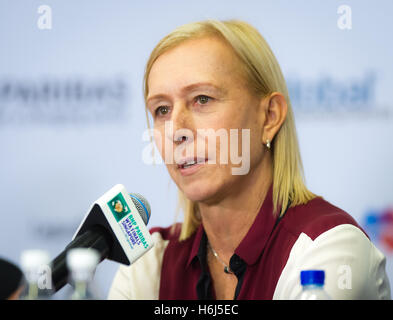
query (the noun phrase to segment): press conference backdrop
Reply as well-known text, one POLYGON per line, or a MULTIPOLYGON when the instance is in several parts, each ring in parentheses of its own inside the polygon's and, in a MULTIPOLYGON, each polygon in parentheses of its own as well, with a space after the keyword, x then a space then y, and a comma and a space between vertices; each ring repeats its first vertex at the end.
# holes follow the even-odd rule
MULTIPOLYGON (((0 255, 18 264, 22 249, 43 248, 55 257, 69 241, 92 202, 117 183, 123 183, 130 192, 139 192, 149 200, 152 208, 151 226, 167 226, 175 221, 177 191, 164 166, 145 164, 141 157, 149 142, 143 139, 143 132, 147 129, 142 92, 143 70, 149 54, 158 40, 179 25, 208 18, 226 19, 235 18, 250 22, 264 35, 278 59, 287 81, 294 110, 307 183, 311 190, 353 215, 387 257, 387 268, 391 281, 393 277, 393 89, 393 45, 387 38, 393 30, 393 21, 385 16, 393 10, 393 1, 340 1, 206 1, 96 1, 0 0, 0 255)), ((105 260, 97 269, 96 278, 102 294, 106 296, 118 265, 105 260)))

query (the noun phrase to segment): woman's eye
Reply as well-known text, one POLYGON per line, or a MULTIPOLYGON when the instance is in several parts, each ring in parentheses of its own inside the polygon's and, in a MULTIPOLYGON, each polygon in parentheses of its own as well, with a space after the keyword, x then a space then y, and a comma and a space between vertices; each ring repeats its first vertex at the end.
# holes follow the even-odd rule
POLYGON ((161 115, 165 115, 169 112, 169 108, 166 106, 160 106, 155 110, 155 114, 159 116, 161 115))
POLYGON ((211 99, 211 98, 205 95, 201 95, 196 98, 197 102, 201 103, 199 104, 204 104, 208 103, 211 99))

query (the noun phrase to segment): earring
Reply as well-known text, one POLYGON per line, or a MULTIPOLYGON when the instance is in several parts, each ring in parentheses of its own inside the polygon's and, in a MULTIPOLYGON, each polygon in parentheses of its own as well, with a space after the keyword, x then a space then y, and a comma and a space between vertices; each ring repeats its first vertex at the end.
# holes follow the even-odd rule
POLYGON ((269 150, 271 148, 271 144, 269 139, 267 139, 266 142, 266 146, 269 150))

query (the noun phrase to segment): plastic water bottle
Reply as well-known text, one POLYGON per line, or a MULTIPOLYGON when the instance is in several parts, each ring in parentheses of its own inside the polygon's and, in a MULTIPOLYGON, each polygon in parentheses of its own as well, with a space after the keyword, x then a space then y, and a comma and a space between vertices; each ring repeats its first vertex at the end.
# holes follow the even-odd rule
POLYGON ((75 249, 71 249, 67 254, 67 264, 70 274, 70 282, 73 287, 71 294, 68 294, 70 300, 93 300, 100 299, 100 295, 93 279, 96 267, 99 262, 99 255, 97 251, 93 249, 83 248, 77 248, 75 249))
POLYGON ((24 273, 25 279, 24 287, 21 293, 19 298, 22 300, 46 300, 51 298, 52 290, 52 283, 50 261, 50 256, 46 251, 42 250, 24 250, 21 255, 21 267, 24 273))
POLYGON ((331 298, 324 289, 325 272, 322 270, 305 270, 301 271, 300 278, 302 287, 302 291, 296 298, 296 300, 331 300, 331 298))

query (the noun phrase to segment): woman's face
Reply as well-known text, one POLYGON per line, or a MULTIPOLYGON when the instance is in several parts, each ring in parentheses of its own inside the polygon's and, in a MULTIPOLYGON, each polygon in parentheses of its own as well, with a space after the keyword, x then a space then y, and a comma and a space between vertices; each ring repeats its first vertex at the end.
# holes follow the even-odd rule
POLYGON ((258 170, 254 170, 261 164, 264 153, 262 141, 265 116, 263 100, 251 94, 240 71, 238 58, 227 44, 213 36, 187 41, 163 54, 155 61, 151 69, 148 80, 149 93, 147 99, 147 107, 154 119, 155 142, 173 180, 191 201, 213 202, 222 199, 245 188, 258 170))

